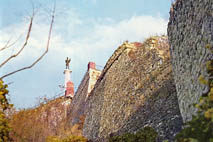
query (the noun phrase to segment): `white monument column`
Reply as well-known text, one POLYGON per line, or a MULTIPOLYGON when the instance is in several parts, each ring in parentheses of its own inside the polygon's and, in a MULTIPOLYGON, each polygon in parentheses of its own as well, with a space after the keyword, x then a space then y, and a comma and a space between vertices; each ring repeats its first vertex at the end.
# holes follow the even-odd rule
POLYGON ((71 60, 71 58, 70 60, 67 56, 67 59, 65 61, 66 65, 66 69, 64 70, 65 78, 65 85, 64 83, 65 91, 65 97, 68 97, 73 98, 74 96, 74 84, 70 79, 70 75, 72 71, 69 69, 69 64, 71 60))
POLYGON ((67 82, 71 81, 70 80, 70 74, 73 72, 69 69, 65 69, 64 71, 65 77, 65 89, 67 86, 67 82))

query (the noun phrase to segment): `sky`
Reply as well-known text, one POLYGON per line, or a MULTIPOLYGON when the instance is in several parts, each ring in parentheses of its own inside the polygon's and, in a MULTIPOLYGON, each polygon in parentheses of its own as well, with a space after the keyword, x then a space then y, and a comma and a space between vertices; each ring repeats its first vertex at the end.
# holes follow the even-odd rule
MULTIPOLYGON (((72 70, 71 79, 74 83, 76 91, 87 69, 87 65, 89 61, 95 62, 99 66, 103 67, 116 48, 127 40, 130 42, 142 42, 150 36, 155 35, 167 34, 167 25, 169 17, 169 12, 171 0, 56 0, 56 8, 55 21, 53 27, 49 50, 42 60, 31 69, 25 70, 10 76, 4 79, 4 83, 10 83, 9 88, 9 98, 16 108, 26 108, 33 107, 37 104, 40 97, 44 97, 51 98, 58 95, 63 95, 63 91, 59 86, 64 84, 64 76, 63 72, 65 68, 65 61, 66 57, 71 57, 70 69, 72 70)), ((25 50, 18 56, 0 68, 0 76, 25 66, 29 65, 41 55, 44 51, 46 46, 49 28, 51 19, 50 12, 54 2, 53 0, 0 0, 0 48, 3 47, 9 39, 11 43, 19 39, 13 46, 6 50, 0 52, 0 64, 19 49, 20 49, 24 42, 29 23, 29 17, 32 15, 32 6, 38 11, 35 15, 31 35, 25 50)))

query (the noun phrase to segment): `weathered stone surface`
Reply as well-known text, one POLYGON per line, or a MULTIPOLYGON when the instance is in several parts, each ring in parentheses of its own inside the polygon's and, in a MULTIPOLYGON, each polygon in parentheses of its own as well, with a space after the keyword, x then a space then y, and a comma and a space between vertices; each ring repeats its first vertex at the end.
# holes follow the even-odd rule
POLYGON ((180 110, 184 121, 190 120, 192 116, 196 111, 193 104, 197 103, 199 98, 204 90, 205 90, 205 86, 200 85, 198 78, 202 73, 205 77, 205 64, 206 60, 209 60, 212 56, 209 51, 204 47, 208 44, 213 45, 213 0, 177 0, 171 9, 170 14, 170 20, 168 26, 168 33, 169 41, 171 48, 172 63, 173 67, 173 71, 176 87, 180 110))
POLYGON ((74 97, 70 106, 70 111, 68 113, 68 119, 71 125, 74 126, 76 124, 83 123, 80 121, 83 121, 85 116, 84 111, 85 111, 85 107, 87 99, 92 89, 93 89, 96 82, 101 73, 102 72, 96 69, 88 68, 88 69, 85 74, 74 96, 74 97))
MULTIPOLYGON (((33 111, 36 112, 33 116, 36 117, 31 121, 35 121, 37 119, 45 125, 46 125, 48 130, 45 132, 48 132, 49 135, 53 135, 58 132, 60 126, 66 118, 66 112, 68 108, 69 105, 71 104, 72 100, 63 96, 64 97, 60 97, 49 99, 49 101, 46 97, 41 104, 37 107, 34 107, 36 108, 30 110, 33 114, 33 111)), ((41 131, 43 131, 42 129, 41 131)), ((41 126, 41 123, 40 124, 41 126)))
POLYGON ((125 43, 116 50, 106 64, 91 94, 88 98, 87 105, 86 117, 83 130, 83 135, 90 139, 105 138, 110 135, 126 133, 127 132, 135 132, 147 125, 154 127, 160 135, 159 140, 166 139, 172 139, 175 134, 181 129, 182 119, 179 111, 175 87, 171 71, 169 48, 166 36, 161 37, 154 37, 147 40, 143 44, 137 43, 125 43))

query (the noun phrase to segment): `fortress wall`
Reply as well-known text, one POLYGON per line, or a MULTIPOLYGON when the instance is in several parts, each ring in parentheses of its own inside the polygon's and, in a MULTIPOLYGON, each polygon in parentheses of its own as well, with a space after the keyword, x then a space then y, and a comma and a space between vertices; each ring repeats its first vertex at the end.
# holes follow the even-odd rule
POLYGON ((160 37, 153 37, 146 40, 143 44, 135 43, 125 43, 118 48, 111 57, 106 64, 103 71, 98 80, 88 99, 85 122, 84 121, 83 135, 94 141, 106 138, 110 135, 116 135, 128 132, 133 133, 148 125, 156 129, 160 136, 159 139, 173 139, 174 135, 181 129, 182 121, 179 110, 178 105, 175 86, 173 80, 170 61, 169 49, 167 37, 164 36, 160 37))
POLYGON ((213 46, 213 0, 177 0, 175 4, 172 7, 170 13, 170 19, 168 25, 168 37, 171 48, 171 52, 173 72, 174 77, 175 81, 180 110, 184 121, 190 120, 195 112, 196 111, 193 104, 197 103, 201 94, 209 89, 199 83, 198 79, 201 74, 205 76, 206 72, 205 68, 205 62, 211 58, 212 58, 212 54, 204 47, 209 44, 209 45, 213 46))
POLYGON ((88 68, 88 69, 85 74, 75 94, 71 104, 69 113, 68 114, 68 118, 71 125, 74 126, 76 124, 82 124, 84 120, 85 116, 85 112, 87 99, 92 89, 93 89, 96 82, 101 72, 101 71, 92 68, 88 68))

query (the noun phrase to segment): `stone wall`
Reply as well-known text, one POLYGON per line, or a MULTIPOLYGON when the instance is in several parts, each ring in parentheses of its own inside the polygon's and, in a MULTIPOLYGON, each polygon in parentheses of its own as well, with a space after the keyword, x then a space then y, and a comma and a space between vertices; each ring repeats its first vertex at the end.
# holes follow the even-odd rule
POLYGON ((78 89, 75 94, 71 105, 70 106, 71 109, 70 110, 68 113, 68 119, 70 120, 68 120, 72 126, 75 124, 80 123, 80 116, 84 114, 84 106, 86 97, 88 93, 89 76, 89 75, 88 71, 87 71, 84 76, 78 88, 78 89))
MULTIPOLYGON (((68 108, 69 105, 71 104, 72 100, 63 96, 61 97, 53 98, 48 100, 47 98, 44 99, 39 105, 39 106, 32 109, 29 109, 29 112, 33 114, 33 116, 32 120, 29 120, 29 122, 37 122, 34 120, 38 119, 41 122, 40 125, 42 124, 48 127, 45 129, 49 129, 45 132, 48 132, 49 135, 53 135, 58 132, 59 132, 59 128, 60 126, 66 118, 66 112, 68 108), (32 113, 34 112, 36 112, 37 113, 32 113)), ((29 119, 31 119, 30 117, 29 119)), ((28 122, 27 124, 29 124, 28 122)), ((41 131, 43 131, 42 129, 41 131)))
POLYGON ((90 139, 94 140, 108 137, 110 135, 116 135, 128 132, 135 132, 147 125, 151 126, 156 129, 160 136, 158 140, 167 139, 173 139, 173 136, 181 129, 182 119, 179 111, 175 87, 171 71, 169 48, 166 36, 161 37, 153 37, 146 40, 143 44, 139 43, 125 43, 116 50, 106 64, 91 94, 88 98, 87 105, 86 117, 83 130, 83 135, 90 139))
POLYGON ((92 89, 93 89, 96 82, 101 73, 101 71, 95 69, 89 68, 88 69, 85 74, 75 94, 71 104, 70 107, 70 111, 68 113, 68 118, 71 125, 72 123, 72 126, 76 124, 83 123, 80 121, 84 120, 84 115, 85 117, 84 111, 86 106, 85 105, 88 97, 92 89))
POLYGON ((208 44, 213 46, 213 0, 178 0, 173 5, 170 12, 170 19, 168 25, 168 33, 169 41, 171 48, 172 63, 173 67, 173 71, 176 87, 180 110, 184 121, 190 120, 192 116, 196 111, 193 104, 197 102, 202 93, 209 89, 199 83, 198 78, 202 73, 205 77, 205 63, 208 59, 213 57, 208 50, 204 47, 208 44))

